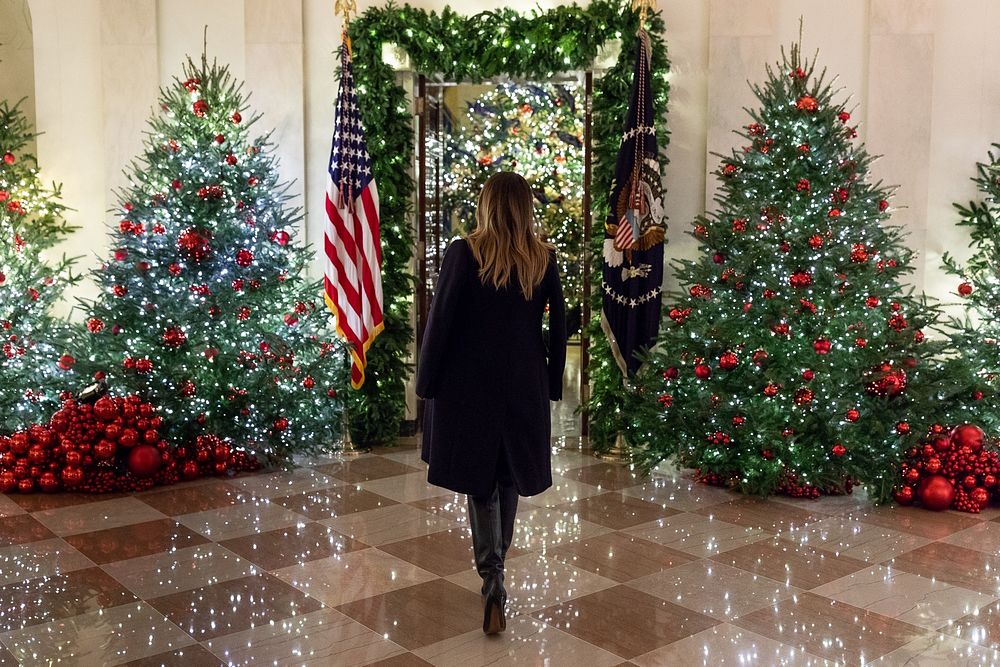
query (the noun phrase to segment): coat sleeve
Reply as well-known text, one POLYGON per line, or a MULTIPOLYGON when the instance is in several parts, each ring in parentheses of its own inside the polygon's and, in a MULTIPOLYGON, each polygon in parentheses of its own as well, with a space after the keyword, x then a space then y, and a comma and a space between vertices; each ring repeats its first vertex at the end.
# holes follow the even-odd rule
POLYGON ((436 384, 447 349, 449 336, 459 303, 466 269, 464 254, 464 239, 457 239, 450 244, 443 259, 439 275, 436 293, 432 301, 422 340, 418 361, 417 379, 415 391, 418 396, 427 399, 433 398, 436 388, 436 384))
POLYGON ((566 308, 558 270, 558 264, 553 260, 550 264, 551 273, 549 298, 549 337, 548 366, 549 388, 550 400, 557 401, 562 399, 563 385, 563 377, 566 359, 567 337, 566 308))

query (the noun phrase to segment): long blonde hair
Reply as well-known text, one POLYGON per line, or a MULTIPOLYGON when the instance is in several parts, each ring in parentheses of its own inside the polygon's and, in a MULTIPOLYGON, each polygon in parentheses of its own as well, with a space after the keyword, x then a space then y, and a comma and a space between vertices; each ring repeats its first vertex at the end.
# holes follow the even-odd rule
POLYGON ((510 281, 512 271, 516 268, 517 278, 526 299, 530 300, 534 290, 543 280, 553 246, 541 240, 537 232, 534 214, 534 199, 530 186, 522 176, 513 172, 499 172, 489 177, 480 194, 476 214, 477 225, 467 238, 472 253, 480 267, 479 276, 484 284, 491 283, 499 289, 510 281))

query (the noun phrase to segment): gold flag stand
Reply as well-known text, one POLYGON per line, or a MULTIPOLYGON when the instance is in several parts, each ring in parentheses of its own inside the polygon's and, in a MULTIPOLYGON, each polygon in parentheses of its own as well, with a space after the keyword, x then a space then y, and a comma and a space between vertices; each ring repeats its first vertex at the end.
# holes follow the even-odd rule
POLYGON ((611 463, 628 463, 631 458, 628 444, 623 433, 619 432, 611 449, 605 452, 595 452, 595 457, 603 461, 611 463))
POLYGON ((371 452, 371 447, 360 447, 355 444, 351 436, 350 429, 350 422, 346 404, 343 409, 342 428, 342 445, 339 454, 344 458, 356 458, 371 452))
POLYGON ((640 30, 645 30, 647 18, 650 11, 655 11, 656 0, 632 0, 632 10, 634 11, 638 10, 640 14, 640 30))

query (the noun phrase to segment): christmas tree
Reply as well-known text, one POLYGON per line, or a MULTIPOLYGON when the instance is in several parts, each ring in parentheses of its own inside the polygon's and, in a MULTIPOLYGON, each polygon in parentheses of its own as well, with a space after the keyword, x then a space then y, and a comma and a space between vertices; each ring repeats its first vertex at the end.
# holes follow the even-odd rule
MULTIPOLYGON (((990 151, 988 163, 977 163, 977 175, 973 178, 981 195, 981 200, 955 205, 960 217, 959 226, 968 228, 974 252, 965 264, 961 264, 949 253, 944 253, 943 264, 946 271, 957 278, 956 292, 965 307, 964 318, 952 318, 951 331, 954 344, 960 354, 950 365, 963 364, 975 370, 977 377, 972 389, 971 397, 977 404, 976 422, 994 432, 1000 425, 1000 403, 997 398, 1000 385, 1000 325, 997 320, 1000 315, 1000 154, 990 151)), ((994 144, 993 149, 1000 151, 1000 144, 994 144)))
POLYGON ((331 343, 330 318, 320 299, 321 285, 304 277, 312 252, 295 242, 301 212, 288 206, 287 185, 277 183, 276 162, 266 136, 250 137, 257 116, 246 117, 246 98, 226 68, 202 59, 200 66, 189 60, 181 78, 161 91, 160 112, 151 118, 142 156, 126 170, 130 185, 119 194, 120 221, 112 233, 113 256, 93 274, 102 292, 96 301, 86 303, 87 367, 106 377, 113 388, 138 393, 159 406, 169 437, 182 444, 203 433, 228 438, 264 461, 278 461, 295 452, 313 452, 333 446, 341 431, 338 389, 345 377, 346 361, 339 345, 331 343))
POLYGON ((63 218, 65 207, 61 204, 59 186, 46 187, 40 182, 36 158, 25 150, 34 135, 29 123, 19 106, 0 101, 0 278, 0 334, 3 338, 0 363, 0 433, 8 433, 44 418, 57 406, 60 392, 74 387, 73 356, 64 353, 67 326, 51 316, 51 309, 67 285, 77 281, 70 271, 72 260, 65 257, 52 264, 46 262, 42 252, 58 244, 72 229, 63 218))
POLYGON ((752 86, 761 108, 749 112, 752 122, 739 132, 747 144, 724 159, 717 173, 721 183, 716 212, 697 220, 692 233, 704 254, 697 260, 676 262, 675 273, 685 291, 671 295, 660 338, 641 383, 646 400, 631 440, 641 444, 636 453, 649 467, 674 454, 679 465, 696 468, 704 481, 730 485, 745 493, 806 495, 846 492, 856 483, 865 483, 876 500, 889 497, 903 447, 941 405, 941 369, 928 360, 943 347, 927 338, 926 329, 935 324, 940 314, 900 282, 913 268, 900 229, 885 224, 890 214, 889 190, 867 178, 872 159, 859 142, 849 113, 826 78, 795 46, 775 69, 768 67, 766 84, 752 86))
POLYGON ((505 83, 487 91, 468 104, 467 122, 458 124, 441 147, 444 159, 444 205, 449 220, 454 220, 462 231, 468 232, 474 224, 478 195, 489 176, 498 171, 516 171, 527 179, 534 191, 539 223, 548 240, 556 246, 568 309, 575 322, 569 328, 571 332, 579 330, 582 293, 583 191, 583 113, 578 87, 566 84, 524 85, 505 83))

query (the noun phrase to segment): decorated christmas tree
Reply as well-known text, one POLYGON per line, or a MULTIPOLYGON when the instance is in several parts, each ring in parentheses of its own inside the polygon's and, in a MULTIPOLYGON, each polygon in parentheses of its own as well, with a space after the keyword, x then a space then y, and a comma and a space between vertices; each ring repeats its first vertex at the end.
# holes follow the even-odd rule
POLYGON ((181 444, 203 434, 227 438, 265 461, 283 460, 291 453, 329 449, 342 431, 337 390, 345 377, 345 356, 339 344, 331 343, 330 318, 320 299, 321 287, 304 276, 312 253, 296 241, 300 212, 288 206, 287 185, 278 183, 277 165, 266 136, 250 135, 257 116, 248 115, 245 96, 225 66, 186 63, 183 77, 161 91, 160 111, 150 121, 142 156, 128 168, 129 185, 119 196, 120 221, 111 234, 112 257, 93 274, 102 292, 96 301, 85 303, 87 368, 106 376, 113 390, 135 392, 159 406, 167 435, 181 444))
POLYGON ((64 257, 54 263, 46 262, 43 253, 61 241, 72 229, 63 218, 65 207, 61 204, 58 186, 46 187, 40 181, 35 157, 26 151, 34 133, 20 106, 0 102, 0 255, 0 387, 0 433, 8 433, 43 419, 57 407, 60 392, 74 388, 73 357, 65 353, 66 325, 51 316, 52 306, 60 297, 64 288, 77 279, 70 272, 71 260, 64 257))
MULTIPOLYGON (((955 205, 960 217, 959 226, 968 228, 974 252, 967 262, 961 264, 949 253, 944 253, 943 262, 946 271, 958 279, 955 291, 965 307, 964 317, 951 320, 952 335, 963 360, 978 372, 982 386, 974 389, 975 397, 982 401, 980 422, 994 432, 1000 425, 1000 404, 997 399, 1000 386, 1000 324, 997 319, 1000 315, 1000 155, 991 151, 988 155, 990 162, 977 164, 977 173, 973 180, 982 195, 978 201, 955 205)), ((994 144, 993 149, 1000 151, 1000 144, 994 144)))
POLYGON ((886 224, 890 214, 889 190, 867 176, 872 159, 858 141, 851 114, 813 62, 802 59, 797 45, 754 91, 761 104, 740 133, 746 144, 723 159, 717 174, 721 184, 716 212, 695 222, 693 233, 703 253, 698 260, 676 262, 676 276, 685 291, 671 295, 659 341, 642 381, 646 409, 636 425, 637 453, 649 467, 674 454, 679 465, 696 468, 704 481, 730 485, 745 493, 805 495, 850 491, 852 484, 865 483, 875 499, 889 497, 904 446, 932 420, 947 418, 942 400, 950 381, 930 359, 944 345, 926 338, 941 314, 900 282, 913 268, 900 229, 886 224))
POLYGON ((459 123, 441 148, 444 159, 444 205, 449 216, 461 231, 471 231, 479 192, 490 175, 498 171, 516 171, 527 179, 534 191, 539 222, 549 241, 555 244, 568 307, 576 322, 569 330, 578 331, 582 295, 583 189, 583 111, 577 86, 558 84, 517 84, 505 83, 487 91, 468 104, 466 123, 459 123))

